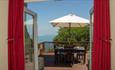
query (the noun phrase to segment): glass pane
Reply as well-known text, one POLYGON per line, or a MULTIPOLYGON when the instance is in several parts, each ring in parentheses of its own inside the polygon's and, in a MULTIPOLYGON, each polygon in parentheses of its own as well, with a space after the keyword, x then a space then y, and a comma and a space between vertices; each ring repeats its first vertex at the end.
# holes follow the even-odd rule
POLYGON ((24 25, 25 31, 25 70, 34 70, 34 50, 33 37, 33 20, 32 16, 28 15, 30 14, 25 14, 25 25, 24 23, 25 27, 24 25))

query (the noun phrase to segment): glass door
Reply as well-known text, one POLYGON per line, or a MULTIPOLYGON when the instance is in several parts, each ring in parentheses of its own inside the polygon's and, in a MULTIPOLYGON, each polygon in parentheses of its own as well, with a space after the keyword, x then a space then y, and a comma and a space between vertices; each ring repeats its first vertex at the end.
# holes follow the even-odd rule
POLYGON ((37 15, 32 11, 27 8, 25 8, 24 21, 24 27, 25 31, 24 29, 25 41, 25 70, 38 70, 38 55, 37 40, 37 15))
POLYGON ((33 36, 33 21, 32 23, 33 19, 32 16, 28 15, 30 14, 25 14, 27 18, 26 18, 24 27, 25 31, 24 30, 25 34, 24 32, 25 36, 25 64, 26 68, 25 66, 26 70, 33 70, 34 68, 34 48, 33 39, 34 41, 33 36))

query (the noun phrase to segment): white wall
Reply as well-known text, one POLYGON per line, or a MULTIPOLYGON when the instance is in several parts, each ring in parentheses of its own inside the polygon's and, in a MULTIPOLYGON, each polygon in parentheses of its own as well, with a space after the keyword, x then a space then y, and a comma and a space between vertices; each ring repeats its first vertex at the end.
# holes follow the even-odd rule
POLYGON ((8 19, 7 21, 8 15, 8 1, 6 0, 0 0, 0 70, 8 70, 8 55, 7 42, 7 23, 8 19))
POLYGON ((112 40, 111 53, 111 67, 112 65, 111 70, 115 70, 115 0, 110 0, 110 5, 111 19, 111 34, 112 38, 111 36, 112 40))

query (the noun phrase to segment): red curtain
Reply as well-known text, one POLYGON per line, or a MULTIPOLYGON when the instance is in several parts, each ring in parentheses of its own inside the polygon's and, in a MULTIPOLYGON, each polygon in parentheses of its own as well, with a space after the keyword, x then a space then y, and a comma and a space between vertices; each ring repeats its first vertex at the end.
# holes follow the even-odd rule
POLYGON ((93 37, 93 42, 92 57, 92 70, 111 70, 111 55, 110 57, 111 53, 110 54, 111 50, 110 37, 110 15, 109 0, 94 0, 94 22, 93 37))
POLYGON ((9 9, 8 13, 9 11, 8 15, 9 13, 8 18, 8 70, 24 70, 25 66, 24 65, 24 40, 23 25, 24 25, 23 22, 23 18, 24 4, 24 0, 9 0, 9 9))

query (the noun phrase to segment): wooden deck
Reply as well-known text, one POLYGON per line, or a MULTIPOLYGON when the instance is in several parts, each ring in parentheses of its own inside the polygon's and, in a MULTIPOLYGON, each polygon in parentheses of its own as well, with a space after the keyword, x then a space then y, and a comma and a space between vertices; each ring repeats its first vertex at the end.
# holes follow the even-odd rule
MULTIPOLYGON (((76 64, 74 64, 72 66, 67 66, 67 65, 55 65, 55 63, 54 63, 54 54, 53 53, 46 53, 44 57, 45 57, 44 60, 45 60, 45 67, 44 70, 87 70, 86 64, 83 64, 83 63, 76 63, 76 64)), ((87 60, 86 60, 86 63, 87 63, 87 60)), ((86 58, 86 59, 88 59, 86 58)))

